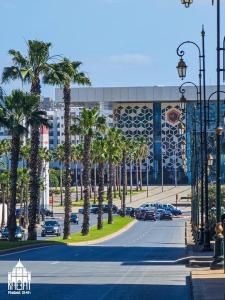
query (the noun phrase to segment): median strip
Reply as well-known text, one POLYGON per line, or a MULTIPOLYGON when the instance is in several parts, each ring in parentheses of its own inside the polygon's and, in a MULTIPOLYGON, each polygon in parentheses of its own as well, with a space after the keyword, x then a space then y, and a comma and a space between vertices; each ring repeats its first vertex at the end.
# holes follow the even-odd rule
POLYGON ((90 227, 90 231, 88 235, 84 236, 79 232, 71 234, 71 239, 65 240, 61 237, 51 238, 47 240, 43 241, 38 240, 34 241, 17 241, 13 242, 5 241, 0 241, 0 254, 12 253, 18 251, 40 247, 49 246, 59 244, 70 245, 68 246, 75 245, 88 245, 100 243, 110 239, 117 236, 121 234, 133 226, 136 222, 136 220, 126 217, 115 216, 114 219, 113 224, 107 224, 107 220, 103 220, 103 229, 97 231, 97 225, 90 227))
POLYGON ((103 220, 103 229, 99 230, 97 229, 97 225, 95 225, 91 227, 90 228, 89 234, 87 236, 83 236, 80 232, 74 233, 71 234, 71 238, 67 240, 63 240, 63 238, 59 237, 55 238, 51 238, 50 240, 62 243, 69 245, 88 245, 103 242, 119 235, 127 230, 135 224, 136 220, 132 219, 129 217, 125 217, 115 216, 113 220, 113 224, 107 224, 107 220, 103 220))

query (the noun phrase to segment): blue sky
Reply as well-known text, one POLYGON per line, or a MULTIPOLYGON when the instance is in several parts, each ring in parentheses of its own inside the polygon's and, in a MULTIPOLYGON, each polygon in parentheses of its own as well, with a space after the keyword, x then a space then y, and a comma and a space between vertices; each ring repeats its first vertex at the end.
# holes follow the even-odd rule
MULTIPOLYGON (((82 69, 88 73, 92 81, 92 86, 135 86, 158 85, 178 85, 180 81, 177 76, 176 67, 178 60, 176 53, 177 45, 186 40, 192 40, 200 44, 200 35, 202 24, 205 25, 206 34, 207 68, 207 84, 214 84, 216 79, 216 7, 211 7, 211 0, 195 0, 191 8, 186 9, 180 4, 181 0, 37 0, 0 0, 0 34, 1 38, 0 49, 0 69, 11 64, 7 52, 11 47, 25 53, 26 47, 25 40, 36 39, 52 42, 53 46, 51 50, 51 54, 60 54, 69 58, 83 61, 82 69)), ((187 80, 197 81, 197 51, 193 48, 187 45, 185 59, 189 67, 187 80)), ((54 87, 42 86, 43 95, 54 97, 54 87)), ((16 87, 21 87, 18 82, 5 87, 7 92, 16 87)), ((225 21, 225 1, 222 0, 222 16, 225 21)), ((223 21, 221 28, 225 28, 223 21)))

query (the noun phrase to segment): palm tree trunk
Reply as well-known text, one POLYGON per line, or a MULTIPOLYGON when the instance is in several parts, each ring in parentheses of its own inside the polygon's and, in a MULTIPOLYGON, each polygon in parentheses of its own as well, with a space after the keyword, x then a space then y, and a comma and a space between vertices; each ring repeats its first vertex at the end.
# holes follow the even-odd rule
POLYGON ((77 162, 75 162, 75 178, 76 184, 75 182, 76 186, 76 201, 80 200, 78 198, 78 173, 77 166, 77 162))
POLYGON ((116 191, 120 190, 119 189, 119 168, 117 164, 116 169, 116 191))
POLYGON ((5 191, 3 187, 2 188, 2 214, 1 227, 5 226, 5 191))
POLYGON ((9 241, 13 241, 15 240, 16 222, 16 204, 17 184, 17 177, 18 179, 17 171, 19 158, 20 148, 20 136, 17 134, 13 133, 12 136, 11 157, 11 169, 10 174, 11 188, 10 186, 11 194, 9 208, 9 213, 7 225, 9 233, 9 241))
POLYGON ((31 148, 30 169, 30 194, 29 215, 28 237, 28 240, 35 240, 37 239, 37 235, 36 226, 37 220, 38 206, 40 195, 40 182, 38 168, 39 163, 38 154, 39 144, 40 142, 39 127, 35 126, 33 126, 31 130, 31 148))
POLYGON ((62 162, 60 162, 60 204, 62 207, 63 203, 63 169, 62 162))
POLYGON ((97 186, 96 179, 96 164, 94 164, 94 204, 96 204, 96 195, 97 197, 96 188, 96 184, 97 186))
POLYGON ((90 153, 91 143, 91 137, 90 137, 87 135, 85 135, 84 138, 84 145, 83 164, 84 168, 83 172, 84 182, 84 207, 83 218, 82 231, 82 235, 88 235, 89 231, 90 208, 90 200, 89 195, 90 197, 90 190, 89 192, 90 186, 90 181, 91 171, 90 173, 91 167, 90 153))
POLYGON ((25 222, 24 227, 27 228, 28 222, 28 189, 26 186, 25 193, 25 222))
POLYGON ((20 193, 20 210, 19 219, 19 223, 22 227, 22 220, 23 206, 24 194, 24 190, 23 183, 21 184, 20 193))
POLYGON ((127 152, 123 151, 123 164, 122 162, 123 166, 122 171, 123 175, 122 173, 123 181, 123 187, 122 204, 122 216, 125 216, 126 206, 126 178, 127 174, 126 169, 126 153, 127 152))
POLYGON ((122 199, 121 188, 121 165, 119 165, 118 175, 119 187, 119 198, 122 199))
POLYGON ((138 161, 136 161, 136 191, 140 190, 139 189, 139 181, 138 168, 138 161))
POLYGON ((104 191, 104 165, 103 163, 99 163, 99 180, 98 197, 98 214, 97 225, 97 229, 99 230, 103 228, 103 203, 104 197, 103 199, 104 191))
POLYGON ((70 171, 71 157, 71 149, 70 128, 70 101, 71 97, 70 95, 71 91, 69 86, 64 86, 64 119, 65 141, 64 145, 65 157, 65 192, 64 207, 65 211, 64 222, 64 234, 63 239, 67 239, 70 238, 70 216, 72 204, 71 201, 71 175, 70 171))
POLYGON ((83 200, 83 167, 81 162, 80 165, 80 187, 81 185, 80 191, 81 195, 80 199, 83 200))
POLYGON ((108 193, 108 224, 112 224, 113 222, 112 210, 113 200, 112 194, 113 180, 113 169, 112 158, 110 154, 109 161, 109 170, 108 174, 109 178, 108 193))
POLYGON ((114 164, 113 169, 113 188, 114 198, 118 197, 117 196, 116 191, 116 172, 117 174, 116 170, 116 166, 114 164))
POLYGON ((139 161, 139 165, 140 179, 140 190, 142 190, 142 163, 140 159, 139 161))
MULTIPOLYGON (((40 133, 39 128, 40 127, 35 124, 34 124, 31 129, 31 141, 30 176, 30 194, 29 215, 28 238, 28 240, 36 240, 37 238, 36 223, 37 220, 38 204, 40 196, 40 180, 38 172, 38 163, 39 159, 38 152, 40 141, 40 133)), ((31 93, 40 96, 41 92, 40 80, 37 76, 33 78, 33 79, 31 87, 31 93)))

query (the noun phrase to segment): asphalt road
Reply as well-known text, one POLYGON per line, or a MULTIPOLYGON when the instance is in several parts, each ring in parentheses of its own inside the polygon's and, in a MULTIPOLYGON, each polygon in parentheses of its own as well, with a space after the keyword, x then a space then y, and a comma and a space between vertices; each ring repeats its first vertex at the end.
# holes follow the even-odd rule
MULTIPOLYGON (((79 225, 71 223, 71 231, 72 233, 76 232, 81 231, 83 220, 83 216, 82 214, 78 214, 79 218, 79 225)), ((64 214, 55 214, 54 217, 55 221, 56 220, 60 223, 61 227, 61 237, 63 234, 64 223, 63 222, 64 214)), ((97 215, 95 214, 90 214, 90 226, 97 224, 97 215)), ((38 236, 38 240, 46 240, 50 238, 52 236, 50 235, 49 235, 45 237, 41 237, 41 227, 39 227, 37 231, 38 236)), ((107 216, 109 215, 105 214, 103 216, 104 219, 108 217, 107 216)), ((46 220, 50 218, 46 217, 46 220)), ((25 238, 26 240, 26 236, 25 234, 25 238)))
POLYGON ((86 300, 155 300, 189 300, 189 290, 186 280, 190 270, 181 265, 173 264, 176 259, 185 256, 184 235, 184 225, 185 219, 176 219, 172 221, 138 222, 127 232, 111 240, 95 246, 65 246, 59 245, 36 249, 0 256, 0 299, 32 299, 61 300, 73 299, 86 300), (12 295, 7 295, 7 275, 17 262, 20 258, 26 269, 32 272, 31 295, 18 296, 12 295))

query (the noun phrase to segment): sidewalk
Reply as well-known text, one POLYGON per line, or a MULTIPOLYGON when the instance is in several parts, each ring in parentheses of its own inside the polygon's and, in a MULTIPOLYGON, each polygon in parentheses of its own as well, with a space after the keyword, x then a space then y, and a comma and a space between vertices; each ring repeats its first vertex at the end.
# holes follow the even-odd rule
POLYGON ((191 282, 192 286, 193 300, 224 300, 225 298, 225 277, 224 270, 211 270, 208 268, 201 268, 203 269, 193 270, 191 273, 191 282))
POLYGON ((192 234, 191 230, 191 226, 190 222, 186 222, 186 242, 189 255, 193 257, 189 261, 189 267, 195 268, 191 271, 190 275, 192 291, 192 300, 225 300, 225 277, 224 270, 210 270, 210 265, 213 259, 214 251, 206 252, 202 252, 202 245, 195 245, 192 234))
MULTIPOLYGON (((149 189, 149 195, 147 198, 147 190, 146 192, 147 187, 143 185, 143 189, 146 191, 140 193, 136 195, 132 195, 132 201, 130 201, 130 196, 128 190, 128 194, 126 197, 126 204, 127 206, 131 206, 135 208, 139 207, 142 204, 146 202, 150 202, 165 203, 171 203, 175 205, 176 203, 176 195, 178 195, 178 203, 179 207, 183 210, 189 210, 191 209, 187 207, 185 207, 190 205, 190 200, 179 200, 181 197, 185 197, 189 195, 191 191, 191 190, 190 186, 176 186, 178 187, 170 186, 164 186, 164 191, 162 191, 162 187, 160 186, 150 186, 149 189)), ((54 209, 54 213, 64 213, 64 209, 63 207, 55 206, 54 209)), ((119 207, 121 206, 121 201, 118 199, 113 201, 113 203, 119 207)), ((79 207, 73 207, 72 210, 74 212, 78 212, 79 207)))

